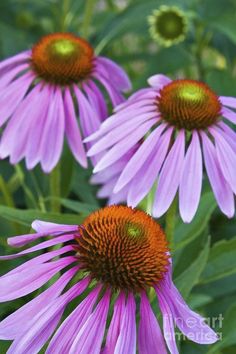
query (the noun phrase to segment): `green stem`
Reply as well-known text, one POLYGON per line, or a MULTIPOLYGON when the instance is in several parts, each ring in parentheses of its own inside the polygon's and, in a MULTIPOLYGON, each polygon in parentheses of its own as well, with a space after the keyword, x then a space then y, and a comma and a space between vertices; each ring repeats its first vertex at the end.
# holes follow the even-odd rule
POLYGON ((93 12, 96 1, 97 0, 87 0, 86 3, 85 7, 83 20, 81 28, 81 33, 84 38, 88 38, 90 26, 92 20, 93 12))
POLYGON ((50 188, 51 206, 51 210, 54 212, 59 213, 61 208, 60 203, 60 194, 61 190, 60 186, 61 182, 61 172, 60 163, 58 163, 56 167, 53 170, 50 175, 50 188))
POLYGON ((67 15, 69 11, 70 5, 70 0, 63 0, 62 5, 62 12, 60 28, 61 32, 66 32, 67 28, 67 15))
POLYGON ((177 198, 175 198, 166 214, 166 222, 165 231, 167 239, 172 250, 174 249, 174 236, 175 226, 176 216, 177 202, 177 198))

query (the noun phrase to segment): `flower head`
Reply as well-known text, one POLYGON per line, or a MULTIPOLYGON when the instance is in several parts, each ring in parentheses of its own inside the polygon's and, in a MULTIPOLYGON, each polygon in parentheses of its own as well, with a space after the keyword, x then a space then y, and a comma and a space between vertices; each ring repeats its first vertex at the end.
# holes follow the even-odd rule
POLYGON ((41 163, 44 172, 50 172, 58 162, 63 148, 64 134, 66 135, 69 146, 74 156, 83 167, 87 167, 87 162, 84 145, 82 139, 98 129, 100 124, 107 116, 107 107, 103 92, 98 84, 104 87, 114 106, 123 101, 122 92, 130 89, 130 83, 128 77, 121 68, 109 59, 96 56, 92 47, 86 40, 69 33, 55 33, 43 37, 33 46, 32 50, 21 53, 0 63, 1 116, 0 126, 4 128, 0 145, 0 158, 10 157, 10 162, 15 164, 25 157, 28 170, 34 167, 37 163, 41 163), (80 124, 76 122, 79 114, 80 124))
POLYGON ((17 254, 3 257, 0 259, 12 259, 60 244, 59 248, 39 255, 14 269, 0 278, 0 302, 9 301, 26 295, 40 288, 56 274, 61 271, 59 279, 29 302, 4 319, 0 324, 0 339, 14 340, 7 353, 37 353, 52 337, 45 353, 82 353, 86 354, 97 353, 119 353, 136 354, 136 298, 140 297, 140 320, 138 328, 138 352, 151 354, 160 353, 167 353, 162 333, 148 298, 148 292, 151 287, 155 290, 163 316, 166 344, 172 354, 177 354, 178 350, 175 341, 174 322, 186 336, 201 344, 209 344, 217 341, 217 336, 198 314, 191 311, 171 280, 171 260, 165 235, 160 226, 149 216, 143 212, 123 206, 111 206, 97 211, 87 217, 82 225, 60 225, 36 221, 31 225, 38 233, 10 238, 9 244, 18 247, 51 234, 50 239, 17 254), (65 308, 73 299, 77 299, 77 307, 60 323, 65 308), (105 335, 109 309, 112 315, 107 333, 105 335), (188 318, 194 319, 188 327, 188 318))
POLYGON ((182 79, 173 81, 163 75, 156 75, 148 79, 151 87, 137 92, 124 103, 117 107, 115 113, 102 124, 98 132, 94 133, 87 141, 96 141, 87 155, 92 156, 107 150, 95 168, 95 172, 103 173, 122 157, 139 142, 140 146, 126 162, 115 181, 112 193, 121 192, 125 187, 128 205, 135 207, 149 192, 157 181, 157 188, 153 208, 153 215, 159 217, 167 211, 179 188, 179 208, 182 219, 186 222, 190 222, 196 213, 200 199, 204 164, 214 193, 220 209, 229 217, 234 216, 234 195, 236 191, 236 156, 235 133, 228 123, 236 124, 236 113, 232 110, 236 108, 236 99, 231 97, 217 96, 209 86, 199 81, 182 79))
POLYGON ((178 43, 184 40, 186 36, 188 29, 188 20, 186 14, 176 6, 169 6, 163 5, 158 9, 154 10, 152 15, 148 19, 150 26, 150 33, 154 40, 158 41, 162 45, 168 47, 178 43))

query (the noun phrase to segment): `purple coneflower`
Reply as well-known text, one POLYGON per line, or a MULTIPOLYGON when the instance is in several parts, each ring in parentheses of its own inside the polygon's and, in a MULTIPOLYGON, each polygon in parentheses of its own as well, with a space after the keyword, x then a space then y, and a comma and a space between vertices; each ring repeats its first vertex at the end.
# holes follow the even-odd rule
POLYGON ((182 219, 186 222, 190 222, 195 215, 200 199, 203 174, 203 157, 206 171, 218 204, 223 213, 230 217, 234 216, 234 195, 236 191, 236 135, 230 124, 236 124, 236 113, 231 109, 236 109, 236 98, 218 96, 204 83, 193 80, 171 80, 163 75, 155 75, 149 79, 149 84, 153 87, 140 90, 119 106, 113 115, 102 124, 98 132, 85 140, 95 142, 94 146, 88 151, 88 157, 107 150, 96 166, 94 172, 102 171, 110 167, 117 160, 124 156, 129 149, 142 139, 140 147, 132 157, 128 159, 113 190, 116 193, 124 188, 128 189, 127 203, 134 208, 148 193, 157 181, 157 188, 152 212, 156 218, 167 212, 179 188, 179 208, 182 219))
POLYGON ((12 259, 57 245, 57 250, 48 251, 22 264, 0 278, 0 302, 13 300, 29 294, 43 286, 56 274, 60 274, 59 278, 50 286, 25 305, 0 322, 0 340, 14 340, 7 353, 9 354, 38 353, 50 338, 46 353, 95 354, 103 353, 136 354, 136 341, 140 354, 163 354, 167 353, 162 333, 148 298, 149 289, 154 288, 163 317, 164 336, 170 352, 174 354, 179 353, 175 341, 174 322, 184 335, 201 344, 209 344, 217 341, 217 335, 204 321, 202 317, 189 309, 184 300, 172 282, 170 256, 165 235, 159 225, 148 215, 142 211, 123 206, 110 206, 93 213, 85 219, 83 225, 59 225, 35 220, 32 226, 38 233, 9 238, 9 244, 17 247, 25 245, 42 237, 53 237, 17 254, 1 257, 1 259, 12 259), (74 299, 76 303, 71 313, 60 323, 64 310, 74 299), (140 317, 136 338, 136 311, 139 311, 140 317), (112 317, 106 334, 109 309, 112 317), (140 308, 136 310, 136 297, 140 299, 140 308))
POLYGON ((22 158, 26 159, 27 168, 30 169, 40 162, 45 172, 50 172, 58 162, 62 151, 65 134, 72 153, 80 164, 86 168, 87 161, 80 130, 77 120, 77 113, 79 114, 82 136, 86 137, 98 129, 101 122, 107 115, 107 107, 101 87, 106 90, 114 107, 123 101, 122 91, 130 89, 130 82, 124 71, 112 61, 103 57, 96 57, 93 49, 88 42, 81 38, 69 33, 55 33, 43 37, 34 45, 32 49, 21 53, 0 63, 0 73, 1 77, 0 84, 0 126, 7 124, 3 132, 0 144, 0 158, 10 157, 11 164, 17 164, 22 158))

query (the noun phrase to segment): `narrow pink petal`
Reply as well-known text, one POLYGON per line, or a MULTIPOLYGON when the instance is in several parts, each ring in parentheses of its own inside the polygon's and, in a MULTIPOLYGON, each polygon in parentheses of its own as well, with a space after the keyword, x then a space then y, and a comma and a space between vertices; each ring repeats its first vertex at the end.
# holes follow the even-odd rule
POLYGON ((137 151, 133 156, 128 162, 120 176, 114 189, 114 193, 118 192, 119 191, 128 183, 129 183, 139 170, 141 169, 145 162, 148 158, 156 148, 156 146, 161 135, 166 126, 165 122, 164 124, 159 125, 146 139, 141 145, 137 151))
POLYGON ((159 306, 162 314, 163 320, 163 325, 164 337, 168 348, 171 354, 179 354, 179 352, 176 343, 174 325, 172 313, 168 303, 162 293, 157 287, 156 290, 159 302, 159 306))
POLYGON ((234 97, 220 96, 219 98, 221 103, 224 105, 234 108, 236 108, 236 98, 234 97))
POLYGON ((65 89, 64 103, 65 113, 65 133, 67 137, 68 143, 73 154, 76 159, 83 167, 87 167, 87 160, 85 150, 83 144, 78 122, 77 122, 75 110, 72 98, 70 92, 69 88, 65 89))
POLYGON ((149 301, 145 293, 143 291, 141 295, 140 314, 140 321, 138 333, 138 345, 140 354, 167 354, 167 352, 162 333, 156 317, 153 312, 149 301))
POLYGON ((221 170, 226 180, 229 184, 235 194, 236 194, 236 168, 235 170, 236 162, 236 155, 232 148, 231 147, 227 142, 223 136, 219 133, 217 129, 211 128, 209 130, 214 137, 215 139, 216 150, 217 156, 221 170))
MULTIPOLYGON (((15 259, 27 254, 53 246, 57 244, 58 244, 69 241, 73 239, 74 239, 74 235, 62 235, 64 236, 59 236, 55 238, 41 243, 37 245, 20 252, 19 253, 2 256, 0 256, 0 260, 4 260, 15 259)), ((71 245, 71 250, 73 250, 73 248, 71 245)))
POLYGON ((3 340, 13 340, 22 333, 25 329, 25 323, 27 323, 35 317, 42 309, 46 308, 49 304, 53 304, 54 300, 59 296, 65 287, 76 273, 78 270, 78 265, 65 273, 49 288, 17 310, 0 322, 0 338, 3 340))
POLYGON ((89 80, 87 83, 90 87, 92 91, 93 91, 97 98, 98 109, 100 113, 100 119, 102 120, 106 119, 108 115, 108 111, 106 102, 104 97, 101 91, 97 86, 92 80, 89 80))
POLYGON ((31 51, 29 50, 22 52, 18 54, 8 58, 0 62, 0 70, 6 69, 6 68, 10 66, 17 65, 25 61, 28 61, 29 57, 30 59, 31 51))
POLYGON ((155 151, 149 158, 140 170, 136 175, 132 181, 129 187, 127 202, 129 206, 135 207, 148 193, 152 187, 155 181, 157 180, 159 172, 165 159, 168 149, 173 129, 171 126, 160 138, 157 144, 155 151), (142 182, 145 180, 145 183, 142 182))
POLYGON ((87 353, 92 354, 99 354, 101 350, 102 343, 105 331, 107 317, 109 308, 110 298, 110 291, 106 291, 93 313, 89 316, 87 320, 82 327, 76 337, 70 349, 69 354, 87 353))
POLYGON ((157 95, 157 90, 156 90, 152 88, 145 88, 137 91, 133 94, 124 102, 118 105, 114 108, 114 112, 119 112, 119 111, 129 107, 131 105, 136 102, 138 102, 144 99, 154 99, 157 95))
POLYGON ((120 90, 125 92, 131 90, 131 83, 125 71, 113 61, 107 58, 101 56, 96 58, 96 67, 102 74, 105 77, 109 80, 112 79, 112 81, 115 87, 120 90))
POLYGON ((76 260, 74 257, 66 257, 53 262, 34 265, 32 265, 30 269, 25 269, 20 272, 18 271, 12 274, 8 274, 4 276, 0 277, 0 285, 1 283, 0 292, 0 301, 3 302, 12 300, 26 295, 34 291, 39 288, 55 275, 58 272, 76 260))
POLYGON ((120 331, 114 352, 114 354, 135 354, 136 352, 136 326, 135 305, 135 301, 134 296, 131 292, 128 296, 127 301, 123 315, 122 314, 122 319, 120 327, 120 331))
POLYGON ((58 329, 51 341, 46 351, 46 354, 53 354, 55 353, 60 354, 69 353, 72 345, 77 335, 89 316, 91 315, 93 307, 97 299, 101 287, 97 287, 88 295, 86 297, 76 308, 64 321, 58 329))
POLYGON ((99 161, 94 170, 94 174, 95 173, 109 166, 115 162, 137 143, 151 128, 156 122, 156 118, 153 118, 139 126, 135 131, 126 138, 119 142, 104 155, 99 161))
POLYGON ((49 222, 39 220, 35 220, 34 222, 33 220, 32 227, 33 229, 38 232, 48 232, 48 234, 55 233, 60 233, 64 232, 64 233, 78 230, 78 225, 74 225, 60 224, 49 222))
POLYGON ((98 131, 89 136, 85 139, 84 138, 84 142, 88 142, 101 138, 107 133, 111 132, 114 129, 131 120, 132 120, 134 127, 135 125, 135 118, 139 121, 143 120, 143 121, 147 120, 149 115, 152 116, 154 113, 158 120, 159 117, 156 111, 156 107, 155 109, 152 105, 137 109, 138 108, 127 109, 125 110, 114 114, 105 120, 100 127, 98 131))
POLYGON ((144 115, 146 116, 142 115, 139 116, 135 115, 127 121, 120 125, 115 127, 93 145, 86 155, 91 156, 92 156, 109 148, 130 134, 135 130, 142 124, 147 121, 151 119, 156 118, 156 112, 155 112, 144 115))
POLYGON ((223 107, 222 109, 222 113, 221 111, 222 116, 226 118, 231 122, 235 124, 236 124, 236 113, 229 109, 225 107, 223 107))
POLYGON ((110 323, 107 335, 106 342, 105 346, 101 354, 105 354, 114 353, 115 348, 120 332, 122 320, 123 316, 125 312, 125 294, 121 292, 118 297, 115 303, 111 323, 110 323))
POLYGON ((163 166, 161 171, 154 203, 153 210, 153 214, 155 217, 159 217, 165 213, 171 204, 176 194, 181 179, 183 168, 184 161, 185 139, 185 134, 183 130, 181 130, 178 135, 175 142, 170 151, 163 166))
POLYGON ((96 79, 103 85, 107 92, 110 97, 112 104, 114 107, 124 101, 124 97, 123 96, 117 89, 113 84, 111 80, 106 78, 101 74, 100 73, 95 71, 92 76, 96 79))
POLYGON ((35 110, 35 107, 31 105, 31 108, 33 112, 33 115, 31 111, 30 115, 32 122, 29 132, 27 142, 25 154, 27 168, 30 169, 34 168, 38 162, 40 162, 42 154, 41 155, 42 149, 41 143, 45 126, 47 121, 48 108, 51 102, 52 88, 47 84, 42 87, 39 96, 38 94, 38 99, 37 110, 35 110))
POLYGON ((65 115, 62 95, 61 88, 55 88, 54 96, 50 103, 46 123, 44 129, 44 133, 42 139, 42 155, 41 162, 42 168, 44 172, 49 173, 57 164, 62 152, 64 136, 65 126, 65 115))
POLYGON ((234 198, 233 193, 230 187, 226 181, 221 171, 218 160, 216 154, 216 150, 214 146, 206 134, 202 132, 201 134, 203 143, 203 151, 206 169, 215 197, 219 206, 223 213, 224 213, 229 217, 233 217, 234 213, 234 198))
POLYGON ((201 192, 202 184, 202 159, 201 148, 199 139, 197 131, 193 131, 192 135, 192 139, 186 154, 183 167, 183 172, 180 183, 179 190, 179 204, 180 214, 184 222, 189 223, 193 218, 197 210, 199 204, 201 192))
POLYGON ((8 351, 9 354, 14 354, 17 352, 18 354, 33 353, 38 353, 47 341, 55 329, 58 324, 67 304, 84 291, 88 285, 88 278, 81 281, 72 288, 68 290, 65 294, 54 300, 53 304, 50 303, 42 310, 30 321, 26 324, 24 332, 19 336, 15 340, 11 346, 8 351))
POLYGON ((218 126, 222 129, 219 129, 219 131, 225 138, 225 139, 230 145, 235 152, 236 152, 236 132, 232 129, 226 124, 222 121, 218 123, 218 126))
POLYGON ((164 280, 160 286, 160 291, 163 295, 163 297, 171 310, 172 316, 175 322, 178 327, 186 337, 195 342, 201 344, 210 344, 215 343, 218 339, 217 335, 204 321, 203 317, 194 312, 189 308, 179 292, 172 281, 170 285, 164 280))
POLYGON ((155 88, 161 89, 164 86, 170 83, 172 80, 167 77, 167 76, 160 74, 155 75, 151 76, 148 80, 149 85, 155 88))
MULTIPOLYGON (((8 86, 5 90, 4 93, 0 99, 0 126, 2 126, 14 112, 18 106, 19 104, 23 99, 32 82, 34 79, 33 75, 31 73, 27 73, 22 76, 11 83, 8 86)), ((4 149, 2 153, 1 150, 3 149, 2 145, 2 141, 1 143, 0 154, 4 154, 4 149)))
POLYGON ((22 72, 27 70, 28 68, 29 70, 29 65, 28 63, 25 63, 15 66, 11 69, 5 73, 1 76, 0 87, 0 97, 2 97, 3 96, 7 86, 14 79, 18 76, 22 74, 22 72))

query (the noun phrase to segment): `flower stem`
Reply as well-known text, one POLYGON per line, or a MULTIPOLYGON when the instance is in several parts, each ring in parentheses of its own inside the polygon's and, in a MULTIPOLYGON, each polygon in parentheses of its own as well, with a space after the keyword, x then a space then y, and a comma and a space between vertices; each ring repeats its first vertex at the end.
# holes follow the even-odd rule
POLYGON ((172 203, 169 209, 166 214, 166 220, 165 231, 167 239, 172 250, 174 249, 174 236, 175 226, 176 216, 177 202, 177 198, 175 198, 172 203))
POLYGON ((61 180, 61 167, 59 162, 56 167, 53 170, 50 175, 50 186, 51 206, 51 211, 58 213, 59 213, 61 208, 60 201, 60 196, 61 190, 60 186, 61 180))
POLYGON ((85 6, 83 21, 81 29, 81 33, 84 38, 88 38, 89 32, 89 30, 93 14, 94 6, 96 2, 96 0, 87 0, 85 6))

